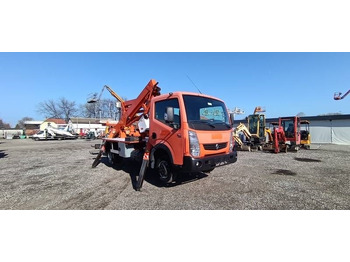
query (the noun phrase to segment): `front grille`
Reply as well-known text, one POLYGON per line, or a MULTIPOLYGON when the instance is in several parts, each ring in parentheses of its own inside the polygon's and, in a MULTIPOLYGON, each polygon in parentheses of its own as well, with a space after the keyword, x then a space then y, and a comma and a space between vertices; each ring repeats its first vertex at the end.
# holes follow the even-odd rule
POLYGON ((205 150, 219 150, 227 147, 227 142, 223 143, 209 144, 205 144, 203 145, 205 150))

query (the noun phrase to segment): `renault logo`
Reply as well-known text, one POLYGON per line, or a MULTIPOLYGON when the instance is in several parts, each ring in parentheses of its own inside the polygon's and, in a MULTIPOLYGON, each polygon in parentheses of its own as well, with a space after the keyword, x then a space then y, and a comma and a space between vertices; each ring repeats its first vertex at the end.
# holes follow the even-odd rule
POLYGON ((215 147, 217 151, 219 148, 219 144, 216 144, 215 147))

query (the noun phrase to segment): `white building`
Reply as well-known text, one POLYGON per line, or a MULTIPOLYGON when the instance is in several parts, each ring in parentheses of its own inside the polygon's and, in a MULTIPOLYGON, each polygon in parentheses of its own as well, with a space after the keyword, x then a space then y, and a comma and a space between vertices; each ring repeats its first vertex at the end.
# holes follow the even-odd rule
POLYGON ((103 119, 87 118, 70 118, 69 123, 68 121, 69 128, 73 130, 76 133, 82 135, 86 134, 90 131, 96 130, 98 134, 104 134, 106 128, 105 124, 107 121, 107 119, 103 119))

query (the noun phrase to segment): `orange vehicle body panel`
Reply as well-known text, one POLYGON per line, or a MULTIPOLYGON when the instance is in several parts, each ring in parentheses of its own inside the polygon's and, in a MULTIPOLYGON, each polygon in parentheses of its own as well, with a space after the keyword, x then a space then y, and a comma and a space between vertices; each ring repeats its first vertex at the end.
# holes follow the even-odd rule
POLYGON ((196 158, 202 158, 208 156, 229 153, 229 145, 230 137, 232 134, 232 130, 213 131, 205 130, 194 130, 189 128, 186 116, 186 114, 181 114, 180 118, 181 128, 177 130, 172 128, 161 122, 155 119, 154 104, 159 101, 163 101, 168 98, 178 98, 179 104, 180 112, 185 112, 185 106, 183 102, 183 95, 188 95, 206 97, 224 102, 222 100, 206 95, 200 95, 196 93, 186 92, 173 92, 175 93, 161 95, 153 98, 151 103, 150 120, 150 124, 149 143, 154 147, 159 144, 165 145, 170 151, 173 158, 173 163, 176 165, 182 165, 184 156, 191 156, 189 146, 188 130, 196 132, 200 145, 200 155, 196 158), (219 150, 206 150, 203 145, 206 144, 219 144, 221 143, 227 143, 226 147, 219 150), (156 139, 151 138, 154 132, 156 135, 156 139))

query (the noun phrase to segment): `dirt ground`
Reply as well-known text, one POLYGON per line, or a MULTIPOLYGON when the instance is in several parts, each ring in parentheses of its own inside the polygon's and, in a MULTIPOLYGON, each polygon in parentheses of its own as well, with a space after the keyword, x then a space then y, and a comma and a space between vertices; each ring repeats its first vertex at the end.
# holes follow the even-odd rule
POLYGON ((90 167, 96 155, 91 153, 97 152, 90 146, 100 141, 75 140, 71 141, 37 141, 17 139, 15 140, 0 140, 0 209, 5 210, 76 210, 104 209, 113 210, 271 210, 346 210, 350 209, 350 146, 330 145, 312 145, 311 150, 301 150, 296 153, 291 152, 275 154, 264 152, 238 152, 238 162, 217 168, 209 174, 182 175, 176 185, 164 186, 148 175, 140 192, 134 190, 139 164, 133 161, 128 161, 118 168, 110 166, 105 158, 95 169, 90 167))

